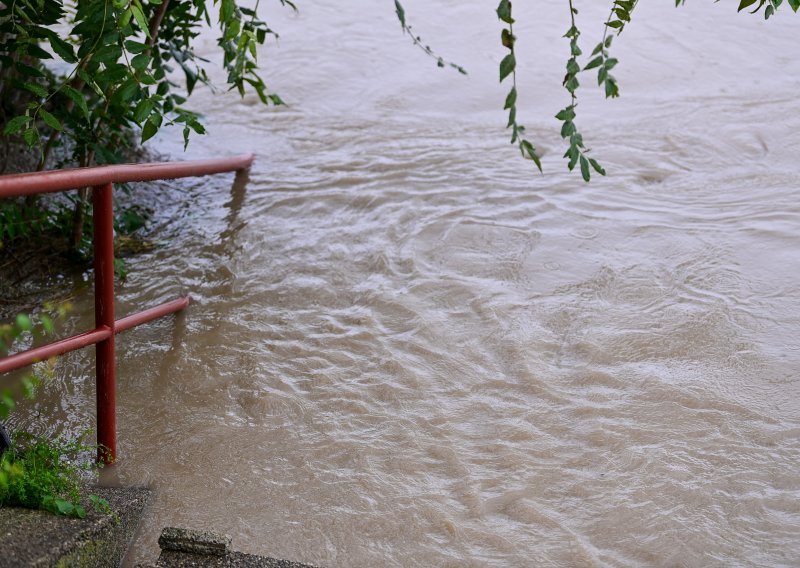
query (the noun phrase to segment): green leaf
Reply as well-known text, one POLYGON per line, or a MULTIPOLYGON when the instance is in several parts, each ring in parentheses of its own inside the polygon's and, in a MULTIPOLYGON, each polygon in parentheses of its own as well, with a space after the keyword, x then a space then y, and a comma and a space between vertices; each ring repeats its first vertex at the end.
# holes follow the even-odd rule
POLYGON ((104 46, 95 52, 91 60, 98 63, 110 64, 119 60, 122 55, 122 50, 119 45, 113 44, 104 46))
POLYGON ((606 172, 596 160, 592 158, 589 158, 589 162, 593 169, 598 173, 603 176, 605 176, 606 172))
POLYGON ((574 57, 569 59, 567 63, 566 68, 568 75, 575 75, 580 71, 580 67, 575 58, 574 57))
POLYGON ((112 64, 104 70, 94 76, 94 79, 101 85, 103 85, 107 88, 112 87, 126 77, 130 75, 129 70, 125 65, 119 64, 112 64))
POLYGON ((64 515, 69 515, 74 511, 75 507, 72 503, 63 499, 57 498, 54 503, 58 513, 64 515))
POLYGON ((153 102, 149 99, 142 99, 135 108, 133 118, 135 122, 140 124, 148 118, 152 111, 154 107, 153 102))
POLYGON ((590 174, 589 163, 587 159, 582 155, 579 157, 581 174, 585 182, 588 182, 590 179, 590 174))
POLYGON ((233 16, 235 9, 235 4, 233 0, 221 0, 220 13, 220 21, 224 23, 229 23, 233 16))
POLYGON ((514 106, 516 102, 517 98, 517 92, 516 87, 512 87, 511 91, 508 94, 506 98, 505 103, 503 108, 508 109, 514 106))
POLYGON ((28 377, 24 377, 22 380, 23 386, 23 395, 26 399, 30 400, 34 398, 36 386, 32 380, 28 377))
POLYGON ((49 37, 49 41, 53 51, 67 63, 76 63, 78 60, 74 52, 72 45, 54 35, 49 37))
POLYGON ((510 53, 504 57, 500 64, 500 83, 510 74, 515 70, 516 64, 514 53, 510 53))
POLYGON ((533 160, 541 174, 542 168, 540 159, 533 146, 528 140, 522 140, 520 143, 521 148, 522 148, 529 158, 533 160))
POLYGON ((160 125, 160 119, 158 122, 154 120, 154 117, 150 117, 145 123, 142 129, 142 135, 141 142, 143 143, 154 136, 158 132, 160 125))
POLYGON ((196 133, 202 135, 206 133, 206 131, 204 127, 201 123, 196 120, 192 120, 188 122, 188 126, 192 128, 196 133))
POLYGON ((46 314, 42 314, 40 317, 42 327, 44 328, 47 333, 52 333, 54 329, 53 319, 46 314))
POLYGON ((148 24, 141 9, 137 6, 132 3, 130 8, 134 18, 136 21, 139 27, 145 34, 149 39, 150 33, 148 24))
POLYGON ((52 128, 57 131, 61 131, 63 127, 58 119, 43 108, 39 110, 42 118, 46 124, 52 128))
POLYGON ((624 22, 630 22, 630 16, 629 12, 626 11, 621 9, 614 9, 613 11, 618 17, 618 18, 624 22))
POLYGON ((502 45, 508 49, 513 50, 515 41, 516 39, 507 28, 503 28, 501 35, 501 41, 502 45))
POLYGON ((759 0, 741 0, 738 8, 737 11, 741 11, 746 8, 756 3, 759 0))
POLYGON ((38 131, 35 127, 31 127, 24 131, 23 138, 29 147, 33 147, 37 143, 39 139, 39 135, 38 131))
POLYGON ((26 82, 23 85, 24 88, 42 98, 46 98, 48 95, 48 91, 43 87, 35 83, 26 82))
POLYGON ((131 66, 138 71, 142 71, 148 67, 153 59, 152 57, 145 53, 141 53, 135 57, 131 61, 131 66))
POLYGON ((797 12, 800 7, 800 0, 787 0, 790 6, 794 12, 797 12))
POLYGON ((511 107, 510 111, 509 112, 509 116, 507 126, 507 128, 512 126, 516 121, 516 107, 511 107))
POLYGON ((138 54, 143 52, 147 49, 147 45, 143 43, 138 42, 131 40, 129 40, 124 43, 126 49, 129 53, 138 54))
POLYGON ((568 168, 569 172, 573 170, 578 161, 580 154, 577 147, 571 145, 565 154, 565 157, 569 157, 568 168))
POLYGON ((574 93, 578 88, 580 84, 578 80, 575 76, 571 76, 565 83, 565 87, 570 93, 574 93))
POLYGON ((52 55, 34 43, 26 43, 20 47, 20 51, 25 51, 30 56, 34 57, 38 59, 53 59, 52 55))
POLYGON ((624 25, 624 23, 618 20, 613 20, 615 21, 606 22, 606 26, 616 29, 621 29, 624 25))
POLYGON ((576 39, 580 34, 580 32, 576 26, 572 25, 564 35, 563 37, 572 39, 576 39))
POLYGON ((91 76, 84 70, 79 68, 77 72, 78 76, 88 85, 94 90, 97 95, 103 99, 105 99, 105 95, 103 92, 91 76))
POLYGON ((10 136, 15 134, 18 132, 31 121, 31 117, 24 115, 15 117, 8 122, 5 127, 3 131, 3 135, 10 136))
POLYGON ((564 121, 571 121, 575 118, 576 114, 575 115, 574 107, 571 105, 560 111, 555 117, 557 120, 564 121))
POLYGON ((39 68, 28 65, 20 61, 15 61, 14 66, 19 72, 27 76, 32 77, 45 77, 45 75, 39 68))
POLYGON ((508 0, 501 0, 498 6, 497 11, 498 18, 502 21, 509 24, 513 24, 514 21, 511 15, 511 2, 508 0))
POLYGON ((603 63, 604 57, 601 55, 593 59, 584 67, 584 71, 586 70, 590 70, 594 68, 598 67, 603 63))
POLYGON ((15 324, 20 330, 24 331, 28 331, 32 330, 33 325, 32 321, 28 315, 20 314, 16 316, 15 324))
POLYGON ((396 13, 402 27, 406 28, 405 12, 403 7, 398 0, 395 0, 396 13))
POLYGON ((619 90, 615 80, 613 77, 609 76, 605 83, 605 92, 606 98, 615 98, 619 96, 619 90))
POLYGON ((4 391, 0 396, 0 405, 2 405, 4 411, 3 414, 7 415, 8 411, 13 410, 15 403, 8 392, 4 391))
POLYGON ((602 85, 606 80, 608 77, 608 73, 605 67, 600 67, 598 71, 598 86, 602 85))
POLYGON ((90 115, 87 103, 85 97, 79 92, 75 89, 69 86, 64 86, 62 90, 82 111, 87 119, 89 119, 90 115))
POLYGON ((139 88, 138 83, 132 78, 128 78, 123 84, 119 86, 111 99, 112 104, 118 105, 122 105, 125 103, 129 103, 135 96, 138 92, 139 88))

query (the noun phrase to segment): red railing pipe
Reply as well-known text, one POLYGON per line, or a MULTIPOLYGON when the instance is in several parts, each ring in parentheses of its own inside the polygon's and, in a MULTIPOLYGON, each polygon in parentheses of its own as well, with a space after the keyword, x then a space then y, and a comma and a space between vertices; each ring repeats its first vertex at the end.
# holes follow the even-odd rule
POLYGON ((92 186, 95 284, 95 330, 35 348, 0 359, 0 373, 8 372, 70 351, 96 344, 96 380, 98 460, 107 464, 116 461, 116 383, 115 336, 119 332, 185 308, 189 303, 189 297, 183 297, 115 321, 113 203, 113 183, 137 182, 200 176, 248 169, 253 161, 253 154, 247 154, 229 158, 181 162, 170 162, 138 165, 128 164, 0 176, 0 199, 63 191, 92 186))
POLYGON ((127 330, 131 328, 153 320, 182 310, 188 306, 190 302, 190 298, 186 296, 160 305, 126 317, 116 321, 114 333, 119 333, 127 330))
POLYGON ((0 359, 0 374, 11 372, 60 355, 95 344, 109 337, 113 333, 109 327, 103 327, 39 347, 11 355, 0 359))
MULTIPOLYGON (((0 359, 0 374, 12 372, 42 361, 82 348, 96 344, 108 338, 112 331, 106 326, 62 340, 53 342, 26 350, 0 359)), ((189 296, 167 302, 158 306, 130 315, 115 322, 113 333, 117 334, 153 320, 182 310, 190 304, 189 296)))
POLYGON ((123 183, 195 177, 246 169, 251 167, 254 157, 251 153, 232 157, 192 161, 143 164, 128 164, 69 169, 0 176, 0 198, 25 196, 37 194, 63 191, 83 187, 91 187, 114 183, 123 183))

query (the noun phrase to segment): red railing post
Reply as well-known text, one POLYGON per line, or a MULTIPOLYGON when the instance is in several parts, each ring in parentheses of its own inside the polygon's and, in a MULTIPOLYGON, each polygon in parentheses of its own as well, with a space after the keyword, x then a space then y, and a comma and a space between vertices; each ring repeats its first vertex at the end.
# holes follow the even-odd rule
POLYGON ((114 260, 113 211, 113 184, 103 184, 92 188, 95 284, 95 318, 96 328, 106 327, 111 330, 110 337, 96 344, 96 384, 98 461, 109 464, 116 460, 116 414, 115 410, 116 390, 115 339, 114 260))

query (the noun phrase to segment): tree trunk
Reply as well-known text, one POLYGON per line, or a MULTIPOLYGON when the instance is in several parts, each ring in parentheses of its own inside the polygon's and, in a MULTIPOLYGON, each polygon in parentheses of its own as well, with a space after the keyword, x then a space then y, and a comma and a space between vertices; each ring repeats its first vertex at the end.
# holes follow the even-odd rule
MULTIPOLYGON (((73 214, 72 241, 71 247, 73 252, 79 252, 81 243, 83 239, 84 229, 86 217, 86 213, 88 202, 89 188, 85 187, 78 190, 78 199, 75 205, 73 214)), ((80 161, 80 167, 88 167, 93 162, 94 154, 92 151, 87 151, 80 161)))

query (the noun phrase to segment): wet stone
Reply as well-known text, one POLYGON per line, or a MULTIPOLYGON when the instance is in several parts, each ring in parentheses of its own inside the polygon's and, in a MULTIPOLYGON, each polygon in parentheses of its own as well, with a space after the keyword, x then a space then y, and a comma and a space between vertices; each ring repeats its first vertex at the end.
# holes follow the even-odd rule
POLYGON ((231 552, 231 537, 224 535, 219 535, 203 531, 198 531, 173 527, 166 527, 162 531, 158 541, 160 548, 165 551, 173 551, 212 556, 225 556, 231 552))

